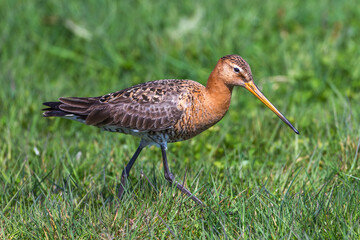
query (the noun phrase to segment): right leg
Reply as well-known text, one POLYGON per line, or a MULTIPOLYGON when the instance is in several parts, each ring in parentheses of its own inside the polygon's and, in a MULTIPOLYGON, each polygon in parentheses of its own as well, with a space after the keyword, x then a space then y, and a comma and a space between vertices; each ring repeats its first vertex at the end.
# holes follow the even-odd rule
POLYGON ((201 206, 205 206, 203 202, 194 195, 186 188, 181 184, 176 181, 174 176, 170 171, 167 160, 166 152, 166 148, 165 146, 161 146, 162 158, 163 156, 164 173, 165 179, 172 184, 175 184, 178 189, 184 194, 191 198, 194 202, 201 206))

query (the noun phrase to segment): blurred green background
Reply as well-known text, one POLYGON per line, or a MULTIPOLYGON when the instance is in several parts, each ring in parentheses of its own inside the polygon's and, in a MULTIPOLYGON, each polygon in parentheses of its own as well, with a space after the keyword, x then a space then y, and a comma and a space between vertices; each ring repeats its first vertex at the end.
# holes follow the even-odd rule
POLYGON ((359 238, 360 169, 359 165, 360 75, 360 6, 356 0, 292 1, 163 1, 54 1, 0 1, 0 205, 0 237, 8 239, 47 238, 103 239, 122 238, 251 238, 295 238, 346 238, 359 238), (227 54, 240 54, 251 66, 255 82, 272 102, 301 131, 298 137, 258 100, 244 89, 234 89, 230 110, 223 120, 206 132, 189 141, 169 145, 169 164, 177 179, 185 179, 186 185, 213 210, 200 211, 193 203, 167 184, 163 177, 160 151, 155 147, 142 152, 131 173, 129 193, 123 202, 118 202, 115 197, 121 171, 135 150, 139 140, 130 136, 109 133, 63 119, 44 119, 41 114, 42 102, 53 101, 62 96, 98 96, 140 83, 157 79, 174 78, 192 79, 204 84, 218 59, 227 54))

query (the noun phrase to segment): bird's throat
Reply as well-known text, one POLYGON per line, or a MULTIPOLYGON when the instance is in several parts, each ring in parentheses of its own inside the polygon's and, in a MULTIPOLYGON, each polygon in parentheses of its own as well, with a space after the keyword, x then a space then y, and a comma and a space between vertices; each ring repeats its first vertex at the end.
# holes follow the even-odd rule
POLYGON ((206 93, 208 101, 207 105, 211 110, 216 118, 220 118, 217 120, 220 120, 226 113, 229 108, 231 99, 232 91, 233 87, 231 86, 226 85, 225 83, 218 75, 216 71, 213 71, 210 76, 207 83, 206 88, 206 93))

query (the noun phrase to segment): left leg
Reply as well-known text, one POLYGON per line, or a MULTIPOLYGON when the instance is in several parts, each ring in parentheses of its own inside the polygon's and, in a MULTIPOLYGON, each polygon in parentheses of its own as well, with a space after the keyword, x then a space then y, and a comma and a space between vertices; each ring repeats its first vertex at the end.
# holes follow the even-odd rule
POLYGON ((164 171, 165 179, 172 184, 176 184, 176 186, 181 192, 189 197, 195 202, 199 205, 204 206, 203 202, 196 197, 187 189, 182 185, 176 181, 174 176, 170 171, 167 160, 166 152, 166 148, 165 146, 161 146, 161 150, 163 159, 164 171))

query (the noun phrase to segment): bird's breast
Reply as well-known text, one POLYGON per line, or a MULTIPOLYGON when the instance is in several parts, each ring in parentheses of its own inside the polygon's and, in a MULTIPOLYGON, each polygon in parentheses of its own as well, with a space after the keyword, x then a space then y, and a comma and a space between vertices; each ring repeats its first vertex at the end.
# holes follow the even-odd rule
POLYGON ((183 112, 181 116, 174 126, 172 130, 167 133, 169 138, 169 142, 173 142, 185 140, 194 137, 215 124, 223 118, 227 111, 228 107, 225 107, 225 109, 221 109, 215 104, 211 102, 211 99, 207 96, 204 90, 189 93, 179 97, 178 106, 183 112))

